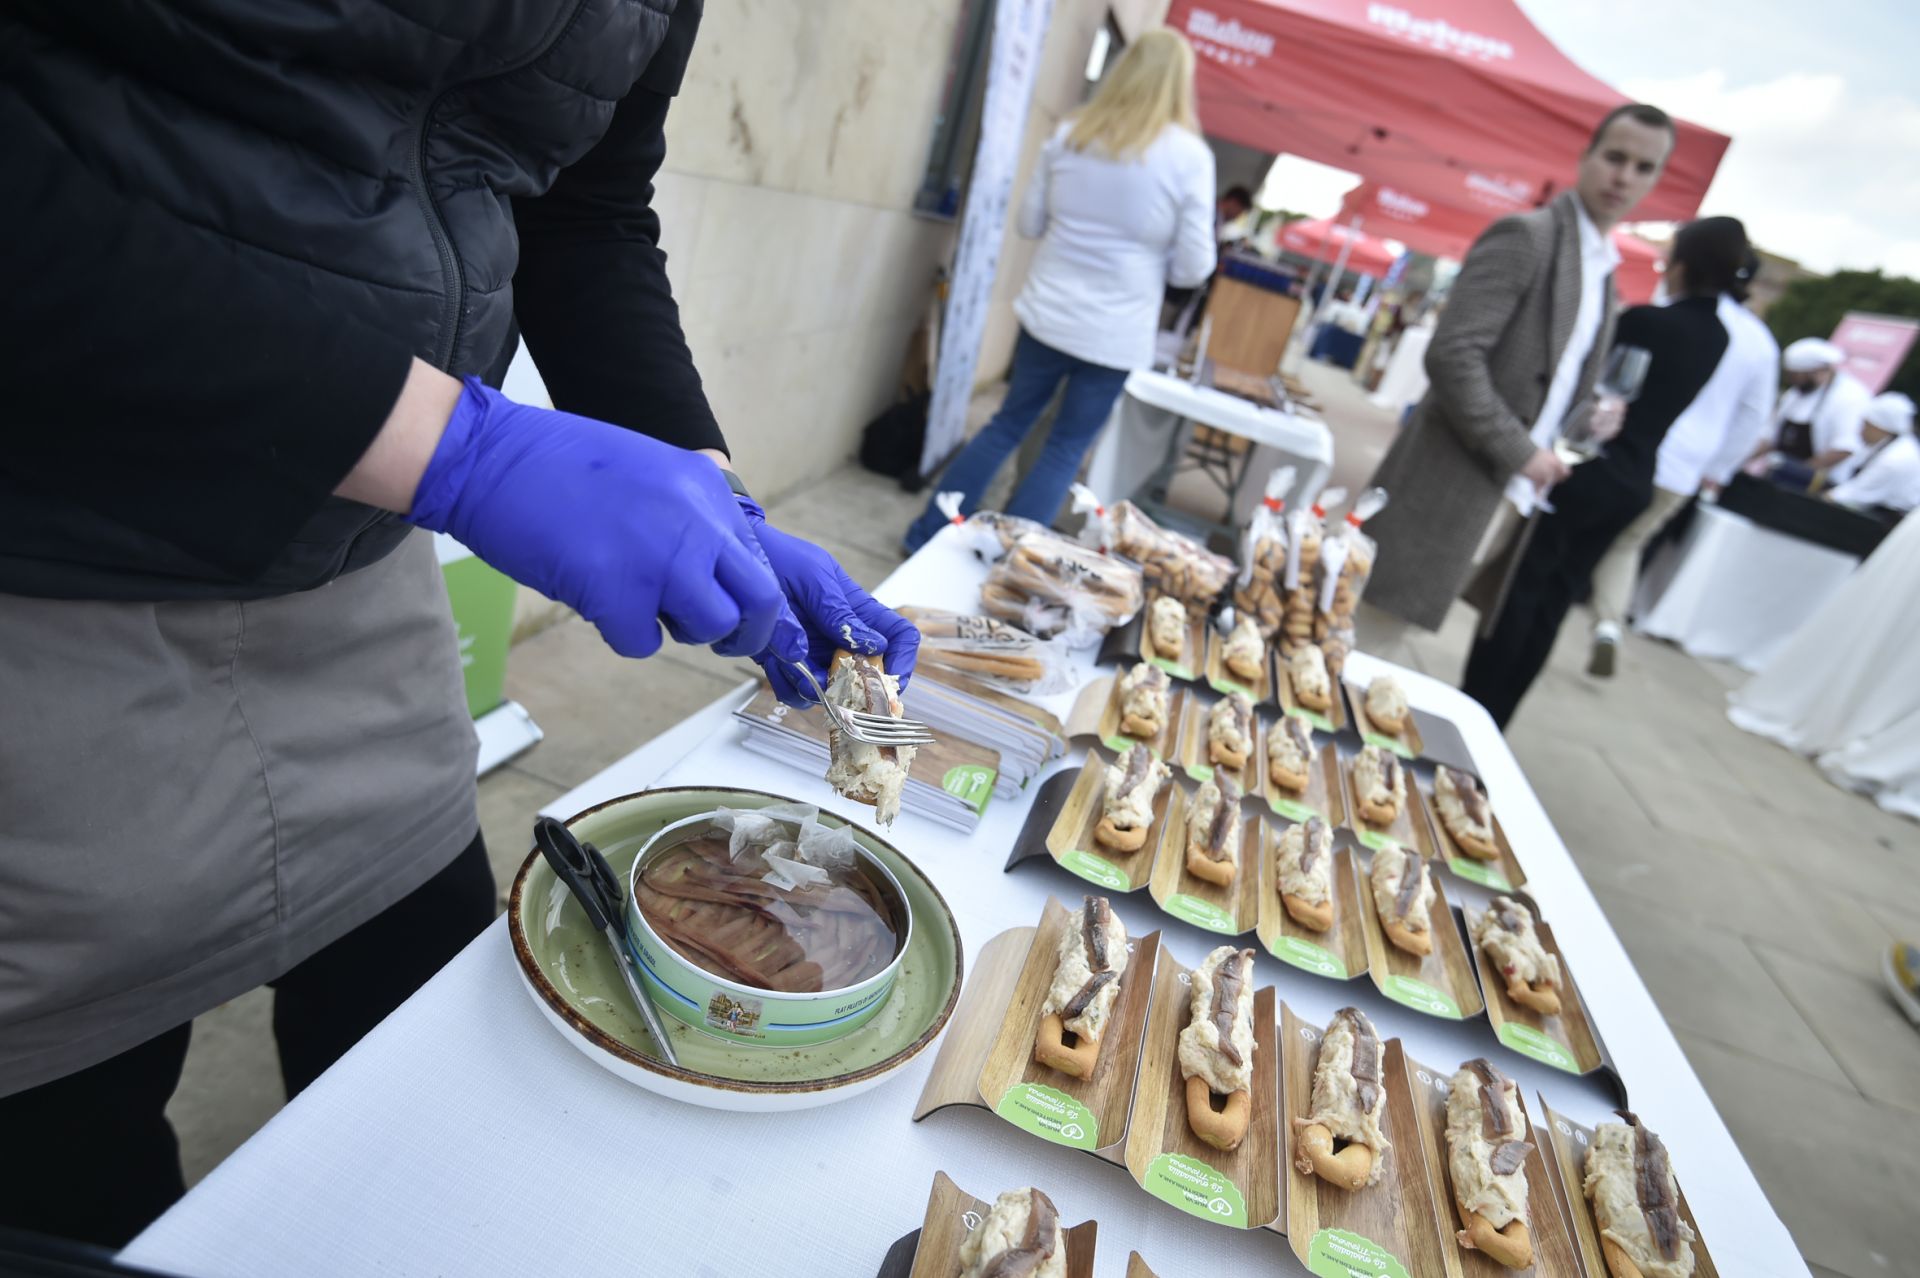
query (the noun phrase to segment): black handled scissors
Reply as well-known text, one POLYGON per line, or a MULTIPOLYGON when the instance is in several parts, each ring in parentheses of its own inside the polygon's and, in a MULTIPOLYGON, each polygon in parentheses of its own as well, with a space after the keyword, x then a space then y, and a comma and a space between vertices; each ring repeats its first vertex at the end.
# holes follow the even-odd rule
POLYGON ((679 1065, 657 1010, 635 971, 636 964, 628 944, 625 892, 604 856, 592 844, 578 840, 562 822, 545 816, 536 819, 534 830, 535 843, 548 863, 580 904, 594 928, 602 934, 614 950, 620 972, 634 1002, 665 1061, 679 1065))

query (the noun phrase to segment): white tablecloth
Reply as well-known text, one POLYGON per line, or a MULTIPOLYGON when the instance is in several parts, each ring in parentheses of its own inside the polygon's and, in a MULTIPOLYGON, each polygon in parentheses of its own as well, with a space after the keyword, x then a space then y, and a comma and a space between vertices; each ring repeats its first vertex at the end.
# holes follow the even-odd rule
POLYGON ((1920 517, 1909 517, 1778 651, 1757 678, 1731 695, 1730 719, 1737 725, 1812 757, 1839 784, 1872 796, 1883 808, 1920 819, 1920 517))
POLYGON ((1265 479, 1274 467, 1292 462, 1300 469, 1288 501, 1292 506, 1323 488, 1333 460, 1332 437, 1325 423, 1281 410, 1263 408, 1243 398, 1191 383, 1165 373, 1143 370, 1131 373, 1089 463, 1088 483, 1105 501, 1116 501, 1133 495, 1162 464, 1175 431, 1181 432, 1182 446, 1190 435, 1190 423, 1204 424, 1245 438, 1255 443, 1247 474, 1234 503, 1234 525, 1244 528, 1264 492, 1265 479))
MULTIPOLYGON (((495 925, 130 1246, 127 1261, 187 1275, 602 1275, 871 1275, 891 1242, 919 1226, 934 1172, 942 1168, 975 1195, 1035 1183, 1053 1195, 1067 1221, 1099 1220, 1099 1275, 1118 1276, 1132 1247, 1166 1274, 1301 1273, 1283 1237, 1213 1227, 1150 1199, 1122 1169, 1040 1141, 983 1112, 961 1107, 910 1121, 933 1052, 878 1090, 847 1104, 786 1115, 736 1115, 669 1103, 592 1065, 537 1013, 519 982, 503 925, 495 925)), ((1410 700, 1456 721, 1482 769, 1499 814, 1642 1114, 1665 1138, 1722 1274, 1805 1276, 1795 1250, 1490 719, 1458 690, 1402 669, 1410 700)), ((1037 920, 1048 894, 1073 899, 1085 886, 1046 862, 1001 871, 1027 805, 996 802, 970 838, 903 814, 890 837, 932 876, 959 918, 970 966, 990 936, 1037 920)), ((1325 982, 1260 955, 1259 978, 1315 1023, 1352 1001, 1418 1058, 1441 1068, 1489 1054, 1521 1081, 1530 1107, 1543 1087, 1556 1108, 1588 1123, 1607 1117, 1609 1091, 1504 1051, 1485 1025, 1430 1020, 1379 998, 1368 981, 1325 982)), ((871 811, 836 799, 818 778, 742 751, 728 716, 743 687, 548 807, 559 815, 652 785, 718 781, 783 793, 868 821, 871 811)), ((967 607, 984 572, 943 532, 877 592, 886 601, 967 607)), ((1144 892, 1114 899, 1131 932, 1163 928, 1171 952, 1191 965, 1215 940, 1160 915, 1144 892)), ((1388 666, 1356 654, 1349 666, 1362 681, 1388 666)), ((1079 768, 1078 748, 1058 768, 1079 768)))
POLYGON ((1651 636, 1675 641, 1692 656, 1730 661, 1748 670, 1759 670, 1802 625, 1838 590, 1859 563, 1857 557, 1756 525, 1746 517, 1705 503, 1697 505, 1695 520, 1680 544, 1662 550, 1641 580, 1636 597, 1637 629, 1651 636))

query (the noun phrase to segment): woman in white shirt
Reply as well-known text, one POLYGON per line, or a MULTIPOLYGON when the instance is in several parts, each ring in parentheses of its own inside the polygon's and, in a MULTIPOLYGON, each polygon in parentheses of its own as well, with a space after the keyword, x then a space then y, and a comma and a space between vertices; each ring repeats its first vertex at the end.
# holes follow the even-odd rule
MULTIPOLYGON (((1060 127, 1044 147, 1017 219, 1021 234, 1042 240, 1014 309, 1021 323, 1006 399, 993 420, 954 458, 936 488, 963 493, 962 511, 970 512, 1065 381, 1065 393, 1043 451, 1007 506, 1007 512, 1050 525, 1132 369, 1150 365, 1164 287, 1197 285, 1215 268, 1213 156, 1198 132, 1194 102, 1192 49, 1178 33, 1159 28, 1143 34, 1127 51, 1085 109, 1060 127)), ((932 502, 903 538, 908 551, 917 550, 945 521, 932 502)))

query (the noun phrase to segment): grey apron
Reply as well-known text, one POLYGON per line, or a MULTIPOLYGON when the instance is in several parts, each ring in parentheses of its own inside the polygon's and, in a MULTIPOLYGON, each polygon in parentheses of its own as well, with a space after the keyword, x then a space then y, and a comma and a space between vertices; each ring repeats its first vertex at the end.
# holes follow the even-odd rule
POLYGON ((95 1064, 275 977, 420 886, 471 841, 476 830, 475 739, 464 698, 456 637, 430 536, 417 532, 387 558, 308 592, 258 601, 70 602, 0 595, 0 1054, 0 1096, 95 1064))

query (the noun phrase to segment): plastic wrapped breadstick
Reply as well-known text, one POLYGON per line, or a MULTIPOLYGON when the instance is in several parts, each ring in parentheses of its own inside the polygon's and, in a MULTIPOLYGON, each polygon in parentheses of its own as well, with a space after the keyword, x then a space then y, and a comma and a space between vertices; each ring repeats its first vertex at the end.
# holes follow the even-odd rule
POLYGON ((1195 538, 1160 526, 1128 500, 1103 508, 1101 541, 1108 551, 1139 565, 1154 594, 1181 599, 1191 617, 1201 618, 1232 582, 1236 568, 1231 560, 1210 551, 1195 538))
POLYGON ((1264 640, 1271 642, 1279 631, 1284 617, 1285 577, 1289 542, 1285 512, 1285 495, 1291 490, 1297 473, 1293 465, 1278 467, 1269 475, 1262 503, 1255 511, 1243 539, 1240 571, 1232 598, 1239 617, 1252 619, 1264 640))
POLYGON ((1363 531, 1363 523, 1387 505, 1388 495, 1384 488, 1372 487, 1361 494, 1338 528, 1324 540, 1321 551, 1319 593, 1314 621, 1314 636, 1326 655, 1330 673, 1338 677, 1355 640, 1355 611, 1368 583, 1377 553, 1377 543, 1363 531))
POLYGON ((1287 515, 1288 543, 1284 582, 1285 592, 1279 642, 1283 655, 1290 655, 1313 640, 1317 582, 1322 549, 1326 508, 1344 499, 1345 489, 1335 488, 1323 491, 1305 511, 1296 510, 1287 515))
POLYGON ((1141 570, 1048 532, 1018 537, 1005 560, 990 572, 980 591, 984 611, 1042 638, 1060 637, 1069 647, 1093 646, 1108 630, 1129 620, 1145 602, 1141 570))
POLYGON ((990 510, 980 510, 968 517, 959 513, 965 496, 956 490, 936 494, 934 504, 947 518, 948 522, 962 529, 965 548, 985 562, 995 563, 1002 559, 1019 537, 1028 533, 1048 531, 1035 521, 990 510))
POLYGON ((1040 639, 1012 625, 992 617, 911 606, 899 608, 900 614, 915 625, 922 637, 918 656, 922 667, 948 669, 1023 693, 1064 691, 1078 682, 1072 657, 1063 644, 1040 639))

